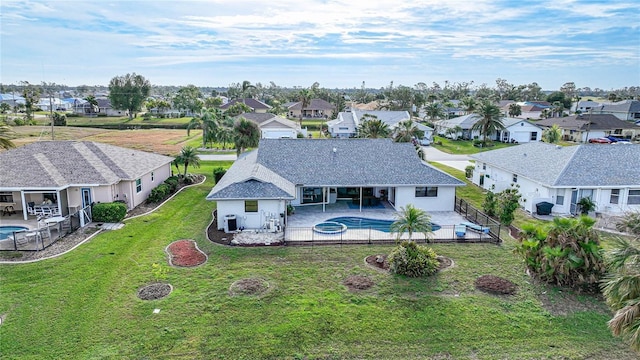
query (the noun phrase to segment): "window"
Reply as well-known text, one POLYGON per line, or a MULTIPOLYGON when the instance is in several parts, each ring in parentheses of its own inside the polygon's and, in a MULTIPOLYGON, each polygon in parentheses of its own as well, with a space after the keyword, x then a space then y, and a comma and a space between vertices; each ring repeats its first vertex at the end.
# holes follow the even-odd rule
POLYGON ((154 172, 151 172, 151 182, 154 182, 154 172))
POLYGON ((537 141, 537 139, 538 133, 534 131, 535 132, 531 132, 530 139, 532 141, 537 141))
POLYGON ((482 169, 485 170, 486 170, 486 163, 483 163, 482 165, 482 169))
POLYGON ((141 179, 136 179, 135 184, 136 182, 136 192, 138 193, 142 191, 142 183, 141 179))
POLYGON ((513 183, 517 183, 518 179, 518 178, 517 174, 513 174, 512 181, 513 183))
POLYGON ((562 189, 557 189, 555 205, 563 205, 564 203, 564 190, 562 189))
POLYGON ((635 189, 637 190, 629 190, 628 199, 627 203, 630 205, 639 205, 640 203, 640 189, 635 189))
POLYGON ((245 200, 245 212, 250 213, 258 212, 258 201, 256 200, 245 200))
POLYGON ((612 189, 611 191, 610 200, 610 204, 618 204, 619 202, 620 189, 612 189))
POLYGON ((437 197, 438 195, 438 188, 436 187, 416 187, 415 192, 415 197, 437 197))
POLYGON ((9 192, 3 192, 5 193, 0 193, 0 202, 7 203, 13 203, 13 194, 9 192))

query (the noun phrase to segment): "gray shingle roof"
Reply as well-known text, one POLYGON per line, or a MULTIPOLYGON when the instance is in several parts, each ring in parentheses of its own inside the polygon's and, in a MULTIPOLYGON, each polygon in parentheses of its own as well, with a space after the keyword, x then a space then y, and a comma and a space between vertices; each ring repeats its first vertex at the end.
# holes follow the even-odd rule
POLYGON ((583 187, 640 186, 640 145, 618 145, 588 144, 565 147, 561 147, 539 142, 533 142, 512 147, 471 155, 476 160, 536 181, 549 186, 576 187, 583 187))
MULTIPOLYGON (((311 99, 309 105, 304 110, 334 110, 335 106, 328 102, 322 99, 311 99)), ((302 110, 302 102, 300 101, 298 102, 294 102, 287 106, 289 109, 296 110, 302 110)))
POLYGON ((243 99, 235 99, 221 106, 220 105, 220 109, 226 110, 227 109, 232 105, 233 105, 239 102, 243 103, 251 108, 255 110, 258 109, 271 109, 271 106, 268 105, 258 100, 250 98, 245 98, 243 99))
POLYGON ((171 157, 94 142, 84 141, 41 141, 0 153, 0 188, 61 188, 73 185, 89 184, 102 185, 114 184, 122 180, 133 180, 155 169, 172 161, 171 157))
POLYGON ((626 121, 618 119, 617 117, 611 114, 581 114, 558 118, 550 118, 534 122, 539 126, 550 127, 557 123, 560 128, 566 129, 586 131, 588 127, 591 130, 601 130, 624 129, 639 129, 638 126, 626 121))

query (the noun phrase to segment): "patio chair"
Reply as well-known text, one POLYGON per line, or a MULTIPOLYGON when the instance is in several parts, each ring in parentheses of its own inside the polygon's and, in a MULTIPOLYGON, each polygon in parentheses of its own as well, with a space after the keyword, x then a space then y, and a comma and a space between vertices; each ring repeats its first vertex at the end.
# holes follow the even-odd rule
POLYGON ((27 205, 27 211, 29 215, 37 216, 38 215, 35 209, 35 203, 33 202, 29 202, 27 205))
POLYGON ((51 208, 42 207, 42 215, 46 217, 50 217, 53 216, 53 213, 51 208))
POLYGON ((59 216, 60 214, 61 216, 60 211, 58 207, 54 207, 50 209, 52 211, 52 215, 55 216, 59 216))

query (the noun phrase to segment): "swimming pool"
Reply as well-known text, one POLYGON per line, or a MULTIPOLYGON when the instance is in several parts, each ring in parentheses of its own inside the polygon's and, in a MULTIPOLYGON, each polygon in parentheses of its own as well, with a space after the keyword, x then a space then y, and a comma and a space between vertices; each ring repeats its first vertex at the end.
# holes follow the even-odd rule
POLYGON ((323 234, 337 234, 346 231, 347 227, 347 226, 341 223, 329 221, 326 221, 315 225, 313 228, 314 231, 323 234))
MULTIPOLYGON (((343 224, 349 229, 371 229, 386 232, 391 232, 390 227, 394 220, 388 220, 376 219, 357 217, 337 217, 326 220, 326 222, 334 222, 343 224)), ((432 231, 440 230, 441 226, 440 225, 432 223, 432 231)))
POLYGON ((4 240, 8 238, 8 236, 13 234, 13 232, 25 230, 29 230, 28 229, 27 227, 19 226, 0 226, 0 240, 4 240))

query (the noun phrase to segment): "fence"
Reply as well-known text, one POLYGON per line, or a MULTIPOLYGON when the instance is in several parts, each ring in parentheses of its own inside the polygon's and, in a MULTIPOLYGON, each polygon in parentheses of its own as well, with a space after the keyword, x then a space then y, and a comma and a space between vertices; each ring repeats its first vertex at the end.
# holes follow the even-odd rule
POLYGON ((482 212, 474 207, 464 200, 456 197, 455 200, 455 211, 463 216, 468 220, 474 223, 490 229, 489 234, 497 243, 501 242, 500 235, 501 228, 501 224, 497 221, 482 212))
POLYGON ((80 217, 85 213, 81 210, 69 216, 64 220, 54 223, 47 224, 44 220, 39 224, 37 229, 18 230, 7 233, 5 239, 0 240, 0 251, 40 251, 45 249, 52 245, 61 238, 75 231, 80 228, 80 217))

